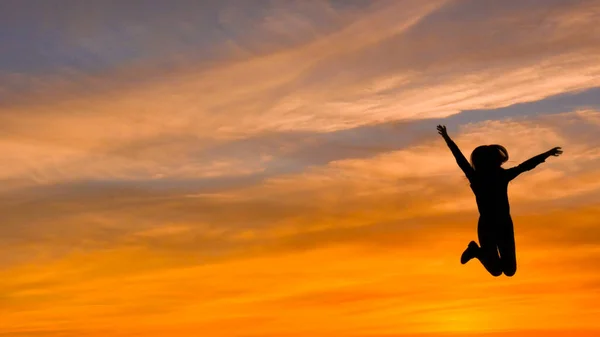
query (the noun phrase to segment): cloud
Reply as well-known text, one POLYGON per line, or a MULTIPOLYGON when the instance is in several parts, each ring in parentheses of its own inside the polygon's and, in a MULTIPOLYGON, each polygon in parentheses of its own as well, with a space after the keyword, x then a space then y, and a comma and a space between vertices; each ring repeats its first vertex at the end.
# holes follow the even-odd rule
MULTIPOLYGON (((423 229, 435 227, 437 222, 446 222, 446 227, 458 231, 466 230, 468 223, 476 220, 476 209, 468 184, 445 146, 434 132, 417 144, 366 158, 341 159, 300 172, 269 176, 243 184, 215 185, 207 191, 203 185, 206 178, 177 182, 165 178, 157 180, 105 181, 53 184, 6 193, 1 202, 4 214, 3 241, 11 243, 34 242, 52 251, 65 252, 58 247, 80 247, 85 250, 103 249, 115 246, 137 246, 161 250, 170 253, 198 254, 205 258, 250 252, 307 249, 321 245, 349 242, 369 244, 398 238, 426 236, 423 229), (448 220, 455 215, 460 221, 448 220)), ((454 137, 465 153, 482 143, 500 143, 508 148, 511 158, 507 165, 511 166, 557 145, 564 146, 565 156, 550 159, 532 172, 525 173, 511 184, 510 193, 514 216, 525 216, 544 212, 550 205, 554 210, 597 204, 600 200, 597 172, 600 155, 596 138, 598 111, 577 111, 563 114, 482 122, 462 126, 454 137)))
MULTIPOLYGON (((72 90, 59 85, 60 91, 53 91, 54 83, 50 80, 39 79, 50 98, 29 96, 30 103, 4 104, 0 114, 5 134, 3 147, 12 160, 3 170, 5 179, 25 176, 36 181, 53 180, 57 170, 64 170, 61 180, 70 176, 84 178, 103 177, 122 178, 173 175, 211 175, 214 168, 231 159, 209 158, 202 162, 191 164, 193 153, 235 139, 243 139, 267 132, 331 132, 389 121, 448 116, 469 109, 488 109, 541 99, 555 94, 598 86, 595 74, 599 68, 590 43, 564 44, 554 42, 553 34, 561 34, 560 42, 584 35, 594 40, 592 25, 595 11, 589 2, 544 14, 552 24, 540 28, 544 34, 532 42, 531 48, 539 48, 538 58, 520 56, 518 48, 513 50, 514 59, 500 64, 488 59, 482 60, 485 67, 477 66, 477 59, 465 63, 457 54, 436 66, 425 66, 420 63, 430 47, 423 46, 423 36, 437 36, 440 32, 465 30, 455 21, 431 22, 428 18, 452 9, 453 4, 410 2, 371 9, 358 20, 338 26, 335 31, 317 36, 314 40, 280 50, 228 61, 209 67, 187 63, 178 70, 155 74, 131 85, 118 70, 99 78, 74 71, 74 77, 58 80, 70 82, 72 90), (146 148, 136 148, 136 144, 145 144, 146 148), (32 163, 27 158, 39 159, 32 163)), ((514 8, 509 21, 502 10, 490 21, 516 35, 520 32, 510 28, 530 17, 514 8)), ((496 40, 486 38, 455 40, 459 44, 474 44, 457 50, 467 57, 481 55, 473 50, 482 42, 480 50, 487 52, 487 42, 496 40)), ((512 50, 511 39, 497 40, 497 48, 512 50)), ((257 162, 240 174, 263 170, 263 163, 257 162)), ((486 23, 477 21, 478 28, 470 31, 486 31, 486 23)), ((232 174, 244 164, 235 164, 232 174)), ((306 8, 310 13, 320 6, 306 8)))

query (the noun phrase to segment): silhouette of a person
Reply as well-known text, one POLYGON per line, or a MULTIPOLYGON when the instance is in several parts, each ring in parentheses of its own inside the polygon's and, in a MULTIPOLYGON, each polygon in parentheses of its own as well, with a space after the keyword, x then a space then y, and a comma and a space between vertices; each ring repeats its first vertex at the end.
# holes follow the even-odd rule
POLYGON ((559 156, 562 152, 561 148, 557 147, 536 156, 514 167, 505 169, 500 166, 509 159, 507 151, 502 145, 485 145, 475 148, 471 155, 471 163, 469 163, 453 140, 449 137, 445 126, 437 125, 437 131, 443 137, 455 158, 458 165, 462 170, 470 182, 470 186, 475 195, 477 205, 480 215, 478 223, 478 232, 479 246, 475 241, 471 241, 461 257, 461 263, 464 264, 474 258, 478 259, 491 275, 499 277, 503 273, 507 276, 513 276, 517 269, 513 223, 511 217, 507 191, 509 182, 525 171, 531 170, 551 156, 559 156))

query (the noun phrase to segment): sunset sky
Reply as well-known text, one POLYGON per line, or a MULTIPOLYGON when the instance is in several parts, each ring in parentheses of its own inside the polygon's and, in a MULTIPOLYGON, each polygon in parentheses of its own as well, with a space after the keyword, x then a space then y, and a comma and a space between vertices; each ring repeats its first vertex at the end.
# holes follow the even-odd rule
POLYGON ((0 0, 0 337, 401 337, 600 336, 600 0, 198 0, 148 1, 0 0), (518 177, 508 188, 516 234, 518 268, 516 276, 492 278, 476 260, 461 266, 459 256, 476 234, 478 212, 469 185, 435 128, 442 123, 467 156, 480 144, 503 144, 510 152, 507 168, 558 145, 565 153, 518 177))

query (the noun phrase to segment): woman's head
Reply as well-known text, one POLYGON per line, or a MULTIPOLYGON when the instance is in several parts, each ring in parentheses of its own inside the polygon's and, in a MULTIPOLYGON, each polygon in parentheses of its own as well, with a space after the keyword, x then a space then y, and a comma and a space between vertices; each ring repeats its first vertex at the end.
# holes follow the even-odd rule
POLYGON ((471 164, 473 168, 477 171, 483 171, 498 168, 509 159, 507 150, 501 145, 493 144, 495 145, 486 145, 480 146, 474 149, 471 155, 471 164))

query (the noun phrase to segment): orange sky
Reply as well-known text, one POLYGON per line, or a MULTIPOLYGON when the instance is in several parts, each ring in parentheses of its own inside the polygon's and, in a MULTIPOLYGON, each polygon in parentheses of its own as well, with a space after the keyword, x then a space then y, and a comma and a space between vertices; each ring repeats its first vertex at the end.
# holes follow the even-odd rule
POLYGON ((178 2, 171 5, 79 4, 54 0, 35 8, 22 1, 0 4, 0 45, 9 47, 0 56, 0 224, 0 337, 9 336, 212 336, 319 337, 600 336, 600 46, 600 1, 384 1, 178 2), (444 124, 467 156, 479 144, 503 144, 510 152, 509 167, 557 145, 566 151, 512 182, 509 191, 516 232, 518 271, 514 277, 491 277, 476 260, 462 266, 458 259, 469 241, 476 238, 477 210, 469 186, 434 126, 444 124))

